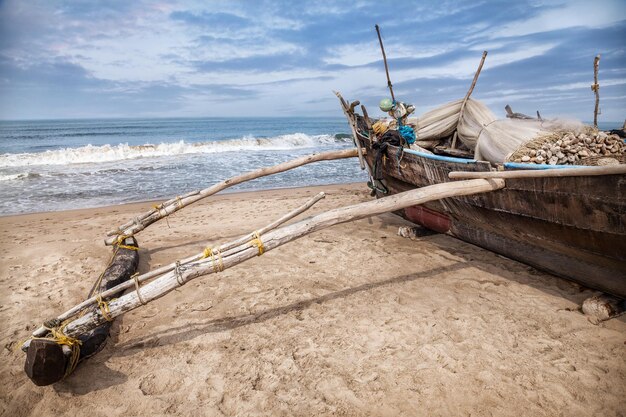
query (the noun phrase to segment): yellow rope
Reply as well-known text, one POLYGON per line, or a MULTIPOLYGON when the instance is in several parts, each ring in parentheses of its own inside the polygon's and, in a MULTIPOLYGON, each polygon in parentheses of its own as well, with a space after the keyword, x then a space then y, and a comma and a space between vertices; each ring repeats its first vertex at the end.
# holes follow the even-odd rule
POLYGON ((212 256, 213 252, 211 248, 210 247, 206 247, 204 250, 203 254, 203 258, 209 258, 207 257, 212 256))
POLYGON ((252 240, 251 240, 250 244, 257 247, 259 252, 257 256, 261 256, 265 251, 265 249, 262 241, 258 232, 259 231, 257 231, 253 232, 254 239, 252 240))
POLYGON ((142 296, 141 295, 140 290, 140 286, 138 278, 138 273, 134 273, 131 278, 133 278, 135 285, 137 296, 142 305, 145 305, 146 303, 142 296))
POLYGON ((159 214, 160 218, 165 218, 168 228, 171 228, 169 223, 167 210, 164 208, 162 202, 161 204, 153 205, 153 208, 156 209, 158 214, 159 214), (161 213, 161 210, 162 208, 165 214, 161 213))
POLYGON ((63 379, 74 371, 79 361, 80 355, 80 346, 82 345, 82 341, 77 338, 74 338, 65 334, 63 330, 69 321, 66 321, 57 327, 49 328, 44 323, 44 327, 48 330, 51 336, 45 337, 38 337, 32 336, 27 339, 21 344, 16 347, 20 348, 25 343, 30 340, 49 340, 61 345, 67 345, 71 350, 71 355, 64 374, 63 379))
POLYGON ((118 248, 121 248, 131 250, 137 251, 138 249, 137 247, 133 246, 118 244, 118 248))
POLYGON ((66 377, 74 371, 79 361, 80 355, 80 346, 82 343, 79 339, 68 336, 63 332, 65 326, 65 325, 54 328, 50 329, 53 339, 54 337, 55 342, 61 345, 67 345, 71 350, 71 354, 70 359, 64 375, 64 379, 66 377))
POLYGON ((99 293, 96 297, 96 301, 103 317, 105 320, 110 322, 114 320, 110 313, 110 309, 107 301, 103 300, 100 294, 99 293))
POLYGON ((116 243, 117 247, 120 248, 138 251, 138 247, 134 246, 126 245, 123 243, 126 238, 130 237, 131 236, 123 235, 119 235, 116 243))
POLYGON ((183 204, 182 200, 180 196, 178 196, 176 197, 178 208, 181 209, 183 208, 183 204))

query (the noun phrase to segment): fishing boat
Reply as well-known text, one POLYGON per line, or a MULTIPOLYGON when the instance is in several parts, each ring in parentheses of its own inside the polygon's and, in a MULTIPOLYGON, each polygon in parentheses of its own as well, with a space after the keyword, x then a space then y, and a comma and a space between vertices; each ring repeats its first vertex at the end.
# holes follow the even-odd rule
MULTIPOLYGON (((498 165, 469 156, 459 157, 443 151, 438 154, 388 144, 382 168, 384 189, 375 186, 374 194, 379 197, 465 178, 506 178, 505 188, 486 193, 441 199, 402 209, 395 213, 413 222, 434 231, 446 234, 575 282, 626 299, 626 165, 620 164, 610 169, 506 162, 498 165)), ((338 94, 345 114, 352 129, 357 148, 364 148, 361 157, 370 173, 374 173, 376 136, 371 125, 376 121, 368 117, 365 107, 360 115, 356 110, 358 101, 350 105, 338 94)))

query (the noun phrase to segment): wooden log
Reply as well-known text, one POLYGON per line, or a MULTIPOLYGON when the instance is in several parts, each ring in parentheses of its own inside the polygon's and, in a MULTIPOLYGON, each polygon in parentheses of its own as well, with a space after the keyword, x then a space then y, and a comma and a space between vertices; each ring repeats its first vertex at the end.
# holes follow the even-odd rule
MULTIPOLYGON (((216 264, 215 260, 205 259, 182 266, 152 281, 141 288, 141 299, 146 303, 159 298, 197 277, 219 272, 265 252, 272 250, 291 241, 314 232, 331 226, 372 216, 444 198, 488 192, 505 187, 504 179, 486 180, 481 179, 438 184, 413 190, 372 201, 335 209, 269 232, 261 237, 256 243, 259 247, 252 247, 223 258, 216 264)), ((105 320, 99 310, 88 313, 67 324, 64 333, 73 337, 81 334, 100 324, 105 320)), ((109 314, 114 318, 138 307, 143 304, 135 290, 113 300, 108 303, 109 314)))
POLYGON ((524 170, 502 171, 473 172, 455 171, 449 173, 449 178, 454 179, 476 179, 501 178, 505 179, 518 178, 539 178, 560 177, 583 176, 616 175, 621 175, 626 174, 626 165, 610 165, 608 166, 598 166, 567 168, 560 168, 540 170, 524 170))
MULTIPOLYGON (((59 322, 64 321, 97 302, 98 296, 105 299, 162 274, 169 272, 175 269, 177 265, 184 265, 205 258, 206 252, 203 251, 195 255, 156 269, 144 274, 138 276, 133 280, 129 280, 127 275, 124 281, 106 289, 96 296, 92 296, 81 303, 64 312, 54 319, 59 322)), ((310 208, 319 201, 325 197, 325 193, 321 192, 302 205, 257 231, 258 234, 262 235, 292 219, 310 208)), ((253 234, 249 234, 213 249, 211 252, 220 253, 224 256, 230 255, 229 250, 244 246, 241 250, 245 249, 250 246, 245 246, 254 238, 253 234)), ((42 326, 33 332, 33 336, 38 337, 44 336, 47 332, 46 328, 42 326)))
POLYGON ((159 220, 166 217, 182 208, 221 191, 232 186, 251 180, 283 172, 301 166, 315 162, 355 157, 364 152, 358 147, 358 151, 354 149, 324 152, 310 155, 294 159, 271 167, 267 167, 236 176, 221 182, 203 190, 193 192, 168 201, 126 223, 114 230, 108 232, 105 241, 105 245, 111 245, 118 241, 118 235, 125 236, 133 236, 150 225, 159 220))
MULTIPOLYGON (((50 338, 43 339, 39 338, 29 340, 21 347, 26 353, 26 359, 24 367, 24 371, 34 384, 41 386, 49 385, 59 381, 72 372, 77 363, 91 356, 101 350, 105 345, 110 332, 111 321, 105 321, 78 336, 80 343, 80 351, 76 353, 76 357, 72 359, 72 350, 69 346, 60 344, 50 338)), ((136 270, 138 263, 138 252, 129 247, 137 247, 137 242, 132 238, 127 238, 124 243, 128 248, 115 248, 114 254, 106 269, 96 282, 90 293, 103 291, 127 280, 136 270)), ((46 321, 49 327, 58 327, 63 320, 54 319, 46 321)), ((43 326, 36 336, 41 337, 48 337, 48 330, 43 326)))
POLYGON ((626 312, 626 301, 616 297, 606 294, 596 295, 585 300, 582 305, 582 310, 584 314, 588 316, 592 322, 598 323, 621 315, 626 312))

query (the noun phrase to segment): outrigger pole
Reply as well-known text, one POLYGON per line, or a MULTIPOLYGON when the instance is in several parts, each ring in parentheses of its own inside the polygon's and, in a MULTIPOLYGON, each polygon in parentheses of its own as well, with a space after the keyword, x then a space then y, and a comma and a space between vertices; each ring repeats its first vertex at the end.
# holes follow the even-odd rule
POLYGON ((254 238, 228 255, 211 252, 206 258, 183 265, 178 265, 175 269, 156 278, 149 283, 108 302, 105 315, 102 307, 94 309, 66 324, 63 330, 65 335, 72 338, 76 337, 123 314, 155 300, 201 276, 220 272, 311 233, 339 224, 353 221, 445 198, 491 192, 505 187, 505 181, 501 179, 473 179, 469 180, 443 183, 408 191, 376 200, 338 208, 313 216, 299 222, 270 231, 264 235, 256 234, 254 238))
POLYGON ((383 57, 388 84, 388 88, 389 88, 392 100, 395 102, 395 98, 392 87, 392 82, 391 84, 389 73, 387 61, 383 43, 380 32, 380 28, 379 27, 376 23, 375 27, 378 37, 383 57))
POLYGON ((288 161, 274 166, 262 168, 233 177, 202 190, 193 191, 156 205, 150 210, 120 226, 116 229, 109 231, 104 241, 106 245, 115 245, 124 239, 135 235, 157 221, 170 215, 191 204, 235 185, 254 179, 286 171, 304 165, 317 162, 356 157, 365 151, 359 148, 344 150, 323 152, 305 156, 288 161))

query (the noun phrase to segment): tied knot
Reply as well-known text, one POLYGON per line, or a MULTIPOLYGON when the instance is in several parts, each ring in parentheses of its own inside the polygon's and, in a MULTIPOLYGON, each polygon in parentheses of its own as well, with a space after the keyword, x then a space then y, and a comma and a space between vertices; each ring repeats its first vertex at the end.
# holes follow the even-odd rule
POLYGON ((258 255, 256 256, 261 256, 265 251, 265 249, 263 243, 259 234, 256 230, 253 234, 254 239, 251 240, 251 245, 257 247, 258 249, 258 255))

